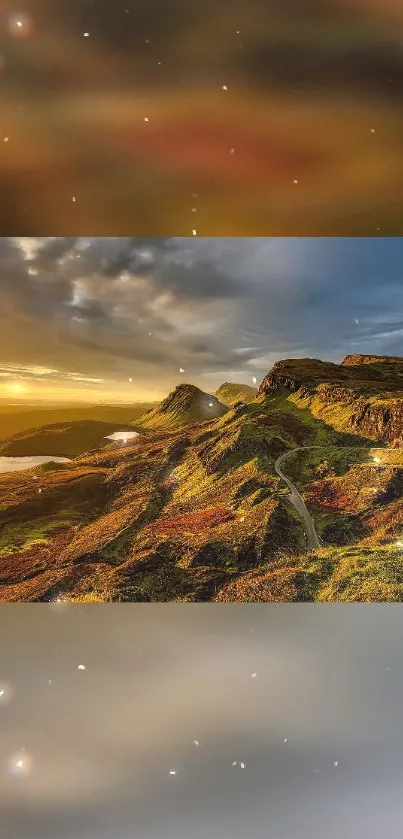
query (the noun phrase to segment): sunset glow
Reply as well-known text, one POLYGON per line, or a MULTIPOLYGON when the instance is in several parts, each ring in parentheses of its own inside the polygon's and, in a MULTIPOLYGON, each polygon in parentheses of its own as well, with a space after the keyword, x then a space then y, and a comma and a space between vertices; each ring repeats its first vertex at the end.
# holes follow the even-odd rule
POLYGON ((402 239, 190 237, 90 237, 0 238, 0 399, 30 402, 76 402, 122 404, 160 401, 183 380, 211 394, 224 382, 241 382, 253 386, 260 383, 272 364, 280 358, 321 358, 336 362, 351 352, 399 354, 401 346, 401 267, 403 254, 402 239))

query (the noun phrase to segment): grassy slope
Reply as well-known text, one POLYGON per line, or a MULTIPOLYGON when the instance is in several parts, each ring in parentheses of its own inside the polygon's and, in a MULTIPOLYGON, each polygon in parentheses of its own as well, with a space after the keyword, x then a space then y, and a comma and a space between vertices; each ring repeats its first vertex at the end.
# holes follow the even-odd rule
MULTIPOLYGON (((3 524, 0 546, 0 597, 5 600, 37 600, 59 595, 75 600, 197 600, 282 599, 369 599, 376 592, 400 599, 399 582, 391 579, 393 563, 398 567, 400 554, 394 543, 403 527, 399 465, 378 470, 370 459, 372 442, 362 437, 334 429, 341 424, 329 414, 327 423, 313 414, 308 403, 285 390, 224 413, 218 419, 195 422, 201 415, 191 409, 196 389, 180 386, 167 402, 167 411, 150 411, 148 433, 123 447, 112 445, 64 466, 41 467, 37 484, 32 472, 0 477, 0 520, 3 524), (305 452, 287 461, 287 470, 305 495, 318 527, 330 546, 308 557, 304 552, 305 538, 299 517, 287 499, 287 489, 274 472, 274 462, 282 452, 299 446, 324 446, 325 452, 305 452), (377 581, 376 552, 382 557, 382 577, 377 581), (343 547, 340 535, 347 527, 350 545, 343 547), (375 483, 377 494, 370 498, 364 493, 375 483), (163 414, 165 428, 152 422, 163 414), (191 425, 178 426, 184 420, 191 425)), ((365 368, 374 400, 384 374, 365 368)), ((317 381, 322 362, 311 362, 308 371, 310 379, 317 381)), ((363 380, 351 367, 351 378, 362 396, 363 380)), ((325 365, 335 375, 337 365, 325 365)))
POLYGON ((343 546, 361 543, 364 545, 382 541, 386 542, 401 537, 401 521, 398 513, 403 497, 403 450, 355 448, 343 449, 331 448, 326 450, 297 452, 287 460, 287 472, 305 498, 308 507, 315 520, 317 530, 325 545, 343 546))
POLYGON ((275 567, 262 569, 257 572, 249 572, 223 588, 215 599, 220 602, 279 602, 284 601, 303 602, 401 602, 403 598, 403 551, 396 546, 391 545, 387 547, 368 548, 360 546, 320 550, 309 556, 303 556, 296 558, 287 557, 277 563, 275 567))
POLYGON ((243 401, 246 403, 252 402, 257 393, 257 388, 245 384, 241 384, 225 382, 218 389, 215 393, 215 396, 224 404, 230 406, 234 404, 238 401, 243 401))
POLYGON ((274 472, 274 461, 284 450, 300 445, 363 443, 350 435, 342 435, 313 418, 308 410, 298 408, 282 394, 237 410, 230 410, 218 420, 195 424, 182 429, 149 433, 124 447, 111 446, 66 465, 38 469, 42 494, 32 496, 33 477, 27 473, 0 477, 0 491, 7 502, 2 517, 2 556, 14 554, 0 573, 1 595, 4 600, 43 599, 62 593, 71 599, 211 600, 230 583, 255 569, 265 569, 286 557, 299 557, 304 549, 304 535, 299 518, 287 500, 284 487, 274 472), (77 469, 81 479, 97 476, 97 504, 76 516, 80 484, 77 469), (44 539, 35 549, 35 574, 18 579, 17 568, 26 569, 33 563, 32 538, 44 539), (59 532, 50 537, 53 526, 59 532), (18 540, 14 529, 18 521, 18 540))

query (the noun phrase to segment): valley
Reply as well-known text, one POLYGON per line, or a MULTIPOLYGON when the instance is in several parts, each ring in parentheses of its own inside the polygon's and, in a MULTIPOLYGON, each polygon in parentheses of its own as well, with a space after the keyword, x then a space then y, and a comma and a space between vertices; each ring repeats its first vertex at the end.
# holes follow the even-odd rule
POLYGON ((403 599, 403 358, 348 356, 341 365, 312 359, 290 359, 276 363, 255 392, 247 386, 226 384, 210 395, 189 384, 181 384, 158 405, 149 406, 112 420, 112 415, 63 419, 21 429, 1 442, 0 454, 12 456, 50 454, 73 458, 69 463, 48 463, 34 470, 0 475, 0 600, 11 602, 63 599, 73 602, 312 601, 335 600, 379 601, 403 599))

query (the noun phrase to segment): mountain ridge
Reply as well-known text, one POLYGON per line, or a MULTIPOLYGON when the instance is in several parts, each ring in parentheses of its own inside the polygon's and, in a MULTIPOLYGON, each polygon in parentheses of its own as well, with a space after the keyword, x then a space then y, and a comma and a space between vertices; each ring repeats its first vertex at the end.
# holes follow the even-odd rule
POLYGON ((347 366, 353 365, 353 366, 369 364, 399 364, 403 365, 403 357, 363 354, 349 354, 342 360, 342 365, 347 366))
POLYGON ((300 406, 308 407, 316 418, 325 420, 339 431, 357 432, 375 441, 389 443, 403 436, 403 361, 394 361, 390 363, 388 357, 381 357, 387 361, 374 363, 352 364, 325 362, 318 359, 289 359, 277 362, 262 381, 258 391, 258 398, 262 399, 284 391, 300 406))

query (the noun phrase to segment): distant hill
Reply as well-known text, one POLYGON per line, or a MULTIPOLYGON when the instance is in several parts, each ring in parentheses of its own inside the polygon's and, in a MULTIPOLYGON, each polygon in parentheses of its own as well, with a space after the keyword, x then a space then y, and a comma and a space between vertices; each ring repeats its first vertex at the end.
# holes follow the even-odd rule
POLYGON ((73 405, 65 404, 56 406, 26 405, 0 405, 0 442, 24 431, 36 429, 45 426, 58 423, 72 423, 84 420, 90 420, 118 425, 123 427, 131 423, 148 409, 159 403, 134 403, 130 405, 94 405, 89 404, 73 405))
POLYGON ((13 457, 36 456, 45 456, 49 455, 72 458, 111 443, 104 438, 116 431, 130 429, 130 425, 126 425, 90 420, 81 421, 56 423, 24 431, 14 435, 0 444, 0 455, 13 457))
POLYGON ((155 408, 150 410, 133 424, 148 429, 162 429, 175 427, 220 417, 228 410, 227 406, 221 403, 216 396, 206 393, 193 385, 184 383, 179 385, 155 408))
POLYGON ((257 396, 257 388, 244 384, 225 382, 215 391, 215 395, 220 402, 228 406, 234 405, 237 401, 242 401, 248 404, 257 396))

